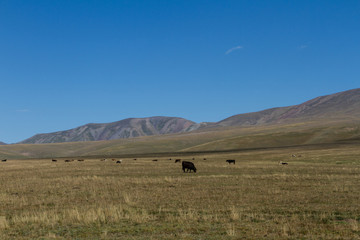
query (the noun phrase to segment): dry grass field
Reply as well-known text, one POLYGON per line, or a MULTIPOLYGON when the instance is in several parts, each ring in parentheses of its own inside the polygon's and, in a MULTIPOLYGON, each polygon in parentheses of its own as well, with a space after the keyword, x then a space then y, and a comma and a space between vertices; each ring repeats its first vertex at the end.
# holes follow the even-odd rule
POLYGON ((0 163, 0 239, 360 239, 360 144, 355 144, 342 145, 284 148, 223 153, 142 157, 135 160, 131 158, 122 158, 122 164, 117 164, 110 158, 106 161, 85 158, 85 161, 64 162, 65 158, 52 163, 51 159, 11 160, 0 163), (193 161, 198 169, 197 173, 183 173, 179 163, 174 163, 175 158, 193 161), (226 163, 225 159, 236 159, 236 165, 226 163), (288 165, 278 165, 279 161, 288 162, 288 165), (302 157, 290 157, 293 153, 302 157))

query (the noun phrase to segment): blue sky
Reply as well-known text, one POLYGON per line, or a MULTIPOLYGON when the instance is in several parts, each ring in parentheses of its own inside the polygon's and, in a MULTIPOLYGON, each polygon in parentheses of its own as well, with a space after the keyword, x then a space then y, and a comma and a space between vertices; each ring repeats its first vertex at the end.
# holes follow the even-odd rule
POLYGON ((131 117, 176 116, 199 122, 206 121, 218 121, 235 114, 257 111, 273 107, 287 106, 301 103, 312 98, 360 87, 360 1, 308 1, 304 0, 290 1, 243 1, 239 0, 229 1, 166 0, 162 1, 51 0, 37 1, 0 0, 0 63, 1 97, 0 141, 11 143, 18 142, 36 134, 70 129, 90 122, 99 123, 112 122, 131 117))

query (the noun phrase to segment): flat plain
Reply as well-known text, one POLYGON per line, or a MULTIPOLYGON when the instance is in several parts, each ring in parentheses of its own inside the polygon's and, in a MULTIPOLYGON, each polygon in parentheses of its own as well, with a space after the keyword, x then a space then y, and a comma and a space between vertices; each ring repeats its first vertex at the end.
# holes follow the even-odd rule
POLYGON ((360 239, 360 143, 331 144, 211 153, 160 155, 124 158, 107 156, 107 161, 101 161, 101 158, 81 158, 85 161, 76 161, 80 158, 59 158, 57 162, 53 162, 49 159, 10 160, 0 163, 0 239, 7 239, 262 239, 360 239), (197 173, 183 173, 180 163, 175 163, 175 159, 192 161, 198 169, 197 173), (227 164, 226 159, 235 159, 237 164, 227 164), (122 160, 120 165, 111 159, 122 160), (65 162, 66 159, 74 159, 74 162, 65 162), (281 166, 280 161, 289 163, 281 166))

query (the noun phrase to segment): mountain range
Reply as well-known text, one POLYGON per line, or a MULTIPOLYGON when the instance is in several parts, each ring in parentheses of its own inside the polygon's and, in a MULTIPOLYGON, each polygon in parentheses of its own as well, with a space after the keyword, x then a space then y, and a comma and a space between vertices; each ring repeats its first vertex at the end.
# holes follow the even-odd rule
POLYGON ((197 130, 204 131, 216 128, 236 126, 240 127, 255 126, 290 123, 319 120, 323 119, 327 120, 355 119, 360 118, 360 88, 318 97, 297 105, 267 109, 262 111, 235 115, 217 122, 196 123, 192 121, 177 117, 162 117, 132 118, 110 123, 91 123, 70 130, 38 134, 19 143, 24 144, 56 143, 63 142, 92 141, 109 140, 138 137, 189 132, 197 130))
POLYGON ((310 100, 298 105, 269 109, 253 113, 249 113, 232 116, 217 123, 218 126, 245 126, 271 124, 286 123, 324 119, 339 119, 337 120, 352 118, 360 118, 360 88, 359 88, 324 96, 321 96, 310 100))
POLYGON ((181 118, 167 117, 133 118, 112 123, 96 124, 89 124, 65 131, 37 135, 17 144, 0 145, 0 157, 5 158, 19 159, 36 158, 67 157, 92 157, 115 156, 121 157, 173 155, 184 155, 203 154, 215 152, 234 151, 251 151, 255 149, 288 148, 327 148, 332 146, 349 147, 358 147, 360 143, 360 89, 355 89, 344 92, 318 97, 298 105, 268 109, 262 111, 235 115, 218 122, 197 123, 181 118))
POLYGON ((111 140, 125 138, 132 138, 136 137, 158 135, 176 133, 190 131, 196 123, 182 118, 172 117, 150 117, 148 118, 132 118, 110 123, 98 123, 100 124, 92 123, 88 124, 72 129, 64 131, 60 131, 52 133, 38 134, 21 142, 25 144, 33 143, 37 144, 42 143, 72 142, 83 141, 92 141, 111 140))

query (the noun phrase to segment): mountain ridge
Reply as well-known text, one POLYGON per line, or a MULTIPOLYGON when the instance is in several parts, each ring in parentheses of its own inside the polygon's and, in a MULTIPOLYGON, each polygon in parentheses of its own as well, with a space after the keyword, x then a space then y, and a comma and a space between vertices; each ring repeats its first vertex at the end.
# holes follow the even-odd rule
POLYGON ((317 97, 297 105, 282 107, 277 107, 255 112, 234 115, 217 122, 207 122, 197 123, 183 118, 175 117, 164 117, 160 116, 144 118, 129 118, 110 123, 90 123, 72 129, 50 133, 37 134, 18 143, 47 143, 108 140, 146 136, 169 134, 197 131, 208 131, 212 129, 235 126, 241 127, 254 126, 259 126, 273 124, 282 124, 323 119, 360 119, 360 88, 359 88, 317 97))
POLYGON ((291 106, 272 108, 256 112, 234 115, 218 122, 214 125, 221 126, 250 126, 268 124, 274 124, 292 122, 296 122, 314 119, 319 119, 323 118, 327 119, 332 118, 338 118, 340 119, 346 117, 360 118, 360 88, 358 88, 333 94, 321 96, 312 99, 300 104, 291 106))
POLYGON ((34 136, 20 142, 21 144, 36 143, 36 144, 43 143, 69 142, 86 141, 95 141, 108 140, 146 136, 157 135, 182 132, 194 125, 194 122, 182 118, 174 117, 167 117, 155 116, 157 117, 139 118, 129 118, 114 122, 108 123, 90 123, 72 129, 50 133, 37 134, 34 136))

